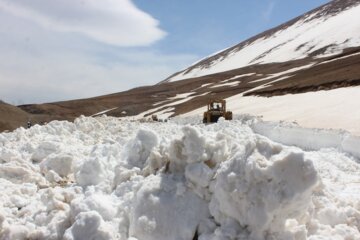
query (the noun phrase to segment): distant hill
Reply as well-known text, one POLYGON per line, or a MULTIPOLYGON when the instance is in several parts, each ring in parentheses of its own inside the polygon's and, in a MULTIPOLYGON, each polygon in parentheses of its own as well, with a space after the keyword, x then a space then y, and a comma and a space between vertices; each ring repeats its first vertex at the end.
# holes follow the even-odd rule
POLYGON ((0 102, 0 131, 4 131, 7 130, 11 131, 20 126, 26 127, 26 124, 30 116, 28 113, 17 107, 6 103, 1 101, 0 102))

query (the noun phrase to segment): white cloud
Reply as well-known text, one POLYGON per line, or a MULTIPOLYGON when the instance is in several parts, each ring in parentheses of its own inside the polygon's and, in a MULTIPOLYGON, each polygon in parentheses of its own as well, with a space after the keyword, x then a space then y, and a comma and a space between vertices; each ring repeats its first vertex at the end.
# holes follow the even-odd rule
MULTIPOLYGON (((123 91, 135 87, 157 83, 175 72, 196 60, 199 56, 178 54, 164 54, 151 47, 129 48, 105 44, 91 40, 86 36, 70 32, 54 31, 26 18, 16 16, 8 11, 4 11, 0 9, 0 99, 15 104, 38 103, 90 97, 123 91)), ((37 4, 41 0, 30 0, 37 4)))
POLYGON ((0 10, 6 11, 16 16, 25 18, 35 22, 51 30, 57 31, 83 34, 97 41, 118 46, 146 46, 164 37, 166 33, 160 29, 158 21, 148 14, 140 10, 129 0, 0 0, 0 10))
MULTIPOLYGON (((159 54, 148 51, 140 53, 136 52, 127 53, 127 56, 131 56, 138 59, 137 64, 126 63, 119 61, 112 63, 99 63, 96 57, 89 55, 76 53, 76 56, 69 53, 60 54, 59 52, 47 56, 41 59, 37 56, 21 55, 10 53, 1 49, 3 58, 0 59, 0 93, 1 99, 14 104, 36 103, 57 101, 91 97, 119 92, 135 87, 154 84, 164 79, 198 57, 187 55, 177 55, 171 56, 159 54)), ((121 55, 114 58, 123 58, 121 55)))

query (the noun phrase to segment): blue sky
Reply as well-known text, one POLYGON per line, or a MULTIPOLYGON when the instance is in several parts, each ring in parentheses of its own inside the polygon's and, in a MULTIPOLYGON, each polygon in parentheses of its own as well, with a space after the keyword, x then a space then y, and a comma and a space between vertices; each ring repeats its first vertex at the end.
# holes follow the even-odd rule
POLYGON ((297 0, 293 1, 285 0, 227 0, 223 1, 215 0, 196 0, 192 1, 168 0, 134 0, 135 4, 140 8, 159 20, 161 28, 169 34, 153 46, 160 50, 171 53, 181 52, 184 53, 195 53, 201 57, 206 56, 212 53, 236 44, 270 28, 274 27, 317 7, 328 2, 324 0, 297 0))
POLYGON ((90 97, 123 91, 134 87, 154 84, 205 56, 231 46, 265 30, 278 25, 327 2, 323 0, 256 0, 252 1, 238 0, 195 0, 191 1, 177 0, 33 0, 0 0, 0 95, 0 99, 13 104, 38 103, 90 97))

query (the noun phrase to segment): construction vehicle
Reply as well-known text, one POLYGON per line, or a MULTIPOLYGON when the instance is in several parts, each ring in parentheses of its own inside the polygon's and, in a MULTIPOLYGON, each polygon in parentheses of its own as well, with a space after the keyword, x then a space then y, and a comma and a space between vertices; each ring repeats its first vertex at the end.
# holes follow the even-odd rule
POLYGON ((214 100, 210 100, 208 104, 208 109, 203 115, 203 123, 212 123, 217 122, 220 117, 226 118, 224 119, 227 120, 232 120, 232 112, 230 111, 226 111, 226 102, 225 100, 213 99, 214 100))

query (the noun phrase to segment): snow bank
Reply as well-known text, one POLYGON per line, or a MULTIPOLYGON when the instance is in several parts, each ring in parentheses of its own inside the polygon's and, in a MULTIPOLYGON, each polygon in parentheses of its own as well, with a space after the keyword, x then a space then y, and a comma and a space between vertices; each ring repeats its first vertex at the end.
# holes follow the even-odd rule
MULTIPOLYGON (((360 93, 360 86, 340 88, 324 91, 309 92, 294 94, 288 94, 280 96, 267 97, 247 96, 243 96, 243 93, 232 96, 226 99, 227 103, 227 108, 231 110, 234 114, 250 114, 256 116, 262 116, 263 120, 272 122, 279 121, 296 122, 303 127, 310 128, 342 129, 350 132, 351 134, 360 136, 360 102, 354 99, 359 99, 360 93)), ((205 106, 182 115, 183 117, 192 116, 198 116, 207 110, 205 106)), ((258 88, 265 87, 262 85, 247 91, 254 91, 258 88)))
POLYGON ((350 135, 347 131, 335 130, 315 129, 305 128, 301 127, 295 124, 281 124, 274 122, 267 122, 259 120, 252 123, 252 128, 255 132, 265 136, 275 141, 288 145, 293 145, 308 150, 319 150, 323 148, 335 148, 341 151, 347 152, 359 158, 360 158, 360 137, 350 135))
POLYGON ((327 141, 319 137, 312 140, 313 146, 323 147, 318 151, 307 151, 309 144, 301 145, 290 131, 291 138, 278 132, 271 132, 268 124, 245 118, 229 122, 225 121, 210 125, 204 125, 197 119, 177 119, 164 123, 143 123, 109 117, 90 118, 80 117, 74 123, 56 121, 43 126, 35 126, 27 130, 20 128, 11 133, 0 134, 0 189, 3 193, 0 197, 0 239, 110 239, 139 240, 166 239, 187 240, 197 237, 202 240, 235 239, 296 239, 359 239, 360 201, 355 193, 360 191, 360 165, 349 153, 356 152, 357 138, 343 135, 341 149, 327 148, 338 146, 338 136, 334 135, 325 135, 331 140, 327 141), (272 137, 288 145, 292 141, 302 148, 286 146, 272 141, 272 137), (270 138, 261 136, 260 131, 270 138))

